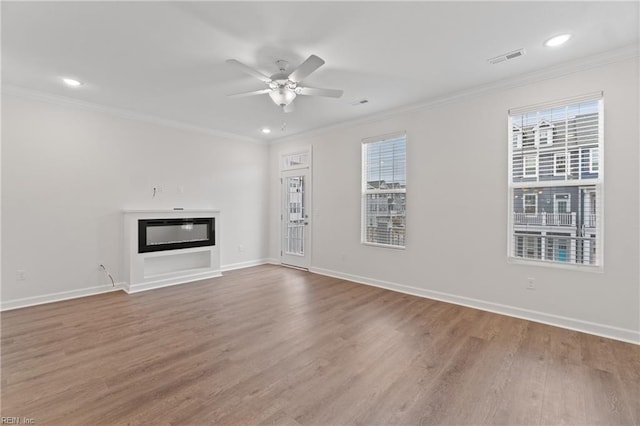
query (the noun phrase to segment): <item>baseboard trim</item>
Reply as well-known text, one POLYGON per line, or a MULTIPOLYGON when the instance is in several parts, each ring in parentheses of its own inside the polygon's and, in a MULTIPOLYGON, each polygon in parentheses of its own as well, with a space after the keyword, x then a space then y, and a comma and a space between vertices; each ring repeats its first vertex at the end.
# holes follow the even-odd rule
POLYGON ((118 291, 123 291, 128 294, 136 293, 150 290, 202 280, 222 276, 221 272, 257 266, 264 264, 280 264, 273 259, 259 259, 255 260, 226 265, 213 274, 203 275, 202 274, 190 276, 178 282, 173 281, 169 282, 165 281, 160 281, 149 283, 130 285, 125 282, 116 283, 114 287, 106 287, 98 286, 81 289, 48 294, 5 301, 0 302, 0 312, 23 308, 73 299, 118 291))
POLYGON ((236 263, 221 266, 221 271, 223 272, 247 268, 251 267, 258 266, 269 263, 269 259, 258 259, 254 260, 236 263))
POLYGON ((174 278, 164 279, 143 283, 131 284, 124 287, 124 291, 129 294, 137 293, 145 291, 178 285, 222 276, 221 270, 216 270, 214 271, 210 271, 203 273, 198 273, 180 277, 181 278, 174 278))
POLYGON ((112 287, 98 286, 75 290, 61 292, 42 295, 5 301, 2 301, 0 305, 0 311, 6 311, 40 305, 90 296, 118 291, 123 291, 127 283, 121 282, 112 287))
POLYGON ((549 325, 630 343, 640 345, 640 332, 629 329, 620 328, 542 312, 530 310, 462 296, 414 287, 396 283, 374 279, 326 269, 313 267, 309 272, 346 280, 361 284, 382 288, 389 290, 477 309, 549 325))

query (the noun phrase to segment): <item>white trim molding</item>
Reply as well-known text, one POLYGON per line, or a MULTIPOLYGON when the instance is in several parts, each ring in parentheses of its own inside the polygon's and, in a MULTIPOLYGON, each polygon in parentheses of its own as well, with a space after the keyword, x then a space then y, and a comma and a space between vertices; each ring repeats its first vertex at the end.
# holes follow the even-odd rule
POLYGON ((103 112, 121 118, 154 124, 182 130, 192 131, 205 134, 211 136, 223 138, 231 140, 266 145, 267 141, 247 137, 236 134, 199 126, 179 121, 171 120, 150 115, 136 112, 121 108, 112 107, 100 104, 40 91, 33 89, 16 86, 8 84, 2 84, 1 89, 1 93, 15 96, 26 99, 49 103, 56 105, 76 107, 85 110, 103 112))
POLYGON ((398 108, 359 118, 345 121, 331 125, 301 132, 272 140, 268 143, 276 144, 295 141, 301 138, 321 135, 330 131, 356 125, 376 122, 405 114, 411 112, 429 109, 481 96, 488 93, 511 89, 524 86, 538 82, 616 63, 634 59, 640 57, 640 51, 637 44, 632 44, 621 48, 574 60, 541 70, 515 76, 511 78, 506 78, 496 82, 474 87, 427 100, 423 102, 398 108))
POLYGON ((256 259, 258 260, 253 260, 241 262, 230 264, 222 265, 220 269, 223 273, 224 272, 241 269, 268 264, 272 263, 270 259, 256 259))
POLYGON ((393 291, 445 302, 517 318, 567 329, 630 343, 640 345, 640 330, 627 329, 546 313, 497 303, 436 291, 385 281, 340 272, 321 268, 312 267, 309 272, 341 279, 361 284, 382 288, 393 291))
POLYGON ((540 71, 536 71, 504 79, 496 82, 478 86, 434 98, 418 103, 351 120, 347 120, 331 125, 304 131, 267 141, 199 126, 183 122, 165 119, 120 108, 116 108, 40 91, 33 89, 6 84, 2 84, 0 91, 4 93, 61 105, 70 105, 89 110, 100 111, 124 118, 168 126, 170 127, 200 132, 214 136, 265 145, 277 144, 294 140, 304 137, 319 135, 329 131, 359 124, 374 122, 411 112, 456 102, 463 99, 476 97, 493 91, 510 89, 541 81, 636 58, 640 56, 640 52, 636 43, 620 48, 566 62, 540 71))
POLYGON ((2 301, 0 305, 0 311, 5 311, 28 307, 45 304, 85 297, 118 291, 122 291, 126 288, 127 284, 123 282, 120 282, 111 287, 97 286, 74 290, 29 297, 11 300, 2 301))
MULTIPOLYGON (((119 282, 111 287, 97 286, 81 289, 48 294, 12 300, 3 300, 0 304, 0 311, 6 311, 74 299, 119 291, 122 291, 128 294, 136 293, 174 285, 183 284, 183 282, 179 282, 167 283, 169 282, 156 281, 156 282, 139 285, 130 286, 128 282, 119 282)), ((279 261, 275 259, 260 259, 249 261, 225 265, 220 270, 227 271, 240 269, 267 264, 280 265, 279 261)), ((222 276, 219 274, 211 277, 201 274, 197 274, 189 277, 187 282, 195 282, 207 279, 222 276)))
POLYGON ((223 276, 219 271, 205 271, 207 272, 196 273, 180 276, 180 278, 171 278, 152 281, 131 285, 127 285, 122 289, 129 294, 135 293, 177 285, 190 283, 223 276))

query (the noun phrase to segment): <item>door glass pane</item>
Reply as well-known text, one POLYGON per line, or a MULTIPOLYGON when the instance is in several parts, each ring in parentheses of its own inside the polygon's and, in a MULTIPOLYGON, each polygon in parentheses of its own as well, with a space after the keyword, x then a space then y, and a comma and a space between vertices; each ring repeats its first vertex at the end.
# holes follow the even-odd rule
POLYGON ((303 256, 304 252, 305 213, 304 196, 304 176, 285 177, 286 198, 285 221, 285 253, 303 256))

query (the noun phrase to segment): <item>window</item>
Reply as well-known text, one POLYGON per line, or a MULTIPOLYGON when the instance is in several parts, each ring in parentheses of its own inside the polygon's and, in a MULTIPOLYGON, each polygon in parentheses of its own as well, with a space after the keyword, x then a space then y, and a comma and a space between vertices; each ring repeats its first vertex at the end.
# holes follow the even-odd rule
POLYGON ((544 119, 540 124, 533 129, 534 133, 534 137, 536 146, 547 145, 553 145, 553 125, 544 119))
POLYGON ((300 168, 304 168, 309 167, 310 157, 310 151, 303 151, 305 152, 300 152, 288 154, 282 156, 282 170, 286 170, 300 168))
POLYGON ((599 156, 598 149, 592 148, 590 151, 590 173, 597 173, 599 168, 599 156))
POLYGON ((515 144, 515 148, 520 149, 522 148, 523 140, 523 138, 522 129, 521 129, 517 127, 513 127, 515 128, 512 128, 512 132, 513 140, 515 144))
POLYGON ((537 175, 538 160, 537 156, 531 155, 529 155, 524 157, 524 176, 527 177, 536 177, 537 175))
POLYGON ((566 173, 566 154, 564 153, 555 153, 554 156, 554 176, 564 176, 566 173))
POLYGON ((524 213, 531 214, 535 214, 537 211, 537 194, 524 194, 523 197, 523 207, 524 213))
POLYGON ((365 139, 362 145, 362 239, 362 243, 398 248, 405 248, 406 174, 406 136, 402 134, 395 134, 377 138, 365 139))
POLYGON ((510 259, 585 267, 582 265, 602 266, 602 206, 601 197, 604 179, 601 163, 603 152, 603 105, 602 94, 598 93, 560 102, 509 111, 509 178, 508 185, 510 196, 508 223, 510 239, 508 254, 510 259), (541 143, 527 143, 528 136, 546 130, 548 138, 544 144, 542 132, 538 138, 541 143), (514 143, 519 134, 525 134, 522 145, 514 143))

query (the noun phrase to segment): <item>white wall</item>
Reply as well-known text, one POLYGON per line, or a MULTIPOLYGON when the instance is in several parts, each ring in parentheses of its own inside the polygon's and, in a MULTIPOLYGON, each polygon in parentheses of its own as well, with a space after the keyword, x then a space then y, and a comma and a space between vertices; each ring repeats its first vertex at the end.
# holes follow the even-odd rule
MULTIPOLYGON (((279 192, 278 161, 280 154, 310 144, 313 148, 313 217, 312 270, 405 291, 628 340, 640 341, 639 212, 638 63, 636 58, 515 88, 490 92, 447 104, 400 114, 393 117, 347 126, 273 145, 270 152, 271 193, 274 198, 279 192), (604 274, 507 263, 507 109, 594 92, 601 90, 605 93, 605 231, 604 274), (385 249, 360 245, 360 139, 406 129, 408 136, 407 250, 385 249), (525 290, 528 276, 536 279, 537 291, 525 290)), ((271 209, 270 258, 279 258, 279 204, 273 201, 271 209)))
POLYGON ((2 300, 4 308, 106 290, 111 284, 97 266, 102 263, 109 269, 116 281, 122 281, 123 223, 121 209, 128 208, 210 207, 221 209, 220 241, 222 266, 239 266, 258 262, 266 257, 268 232, 265 212, 268 208, 268 147, 252 143, 226 139, 199 132, 123 118, 100 111, 42 101, 2 93, 2 300), (17 270, 25 270, 26 280, 17 281, 17 270), (162 192, 152 198, 154 186, 162 187, 162 192))
POLYGON ((279 154, 305 146, 313 146, 313 199, 311 263, 314 271, 620 338, 640 342, 640 198, 638 110, 638 59, 608 65, 507 90, 502 90, 365 123, 350 125, 268 147, 121 117, 103 112, 2 94, 2 307, 15 306, 109 289, 109 282, 97 267, 105 263, 117 281, 122 281, 122 207, 212 207, 221 209, 221 260, 223 266, 255 264, 265 258, 279 259, 279 154), (591 273, 506 263, 507 195, 506 113, 507 109, 601 90, 605 92, 605 273, 591 273), (406 251, 384 249, 360 245, 360 139, 406 129, 408 136, 408 235, 406 251), (537 291, 525 291, 527 277, 536 278, 537 291), (25 270, 26 281, 16 281, 16 270, 25 270), (152 187, 161 186, 164 191, 152 199, 152 187))

